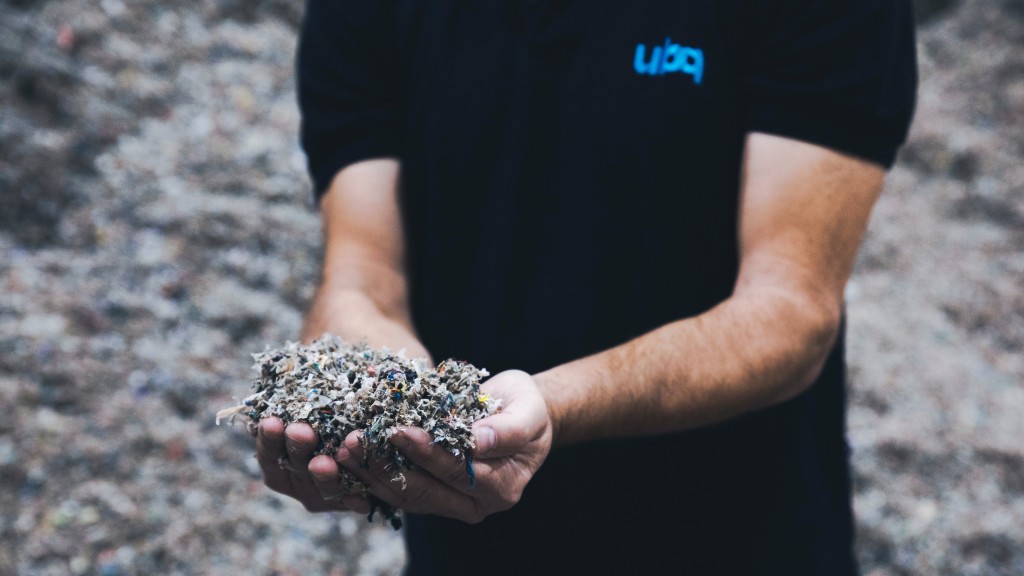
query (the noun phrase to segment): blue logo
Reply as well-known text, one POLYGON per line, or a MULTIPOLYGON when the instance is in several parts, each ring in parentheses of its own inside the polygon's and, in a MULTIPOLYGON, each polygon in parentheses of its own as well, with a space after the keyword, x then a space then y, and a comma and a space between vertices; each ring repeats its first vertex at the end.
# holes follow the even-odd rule
POLYGON ((698 48, 684 47, 673 43, 667 37, 663 46, 653 46, 648 60, 646 53, 647 52, 645 44, 638 44, 635 54, 634 63, 634 69, 638 74, 661 75, 672 72, 680 72, 691 76, 695 85, 701 84, 703 74, 704 62, 703 51, 698 48))

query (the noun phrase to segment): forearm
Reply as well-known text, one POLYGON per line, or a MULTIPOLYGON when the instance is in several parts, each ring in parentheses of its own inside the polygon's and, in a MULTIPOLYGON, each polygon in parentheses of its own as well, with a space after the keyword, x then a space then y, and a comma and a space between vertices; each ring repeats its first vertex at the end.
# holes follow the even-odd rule
POLYGON ((739 228, 740 267, 733 296, 701 316, 674 322, 620 346, 537 375, 552 415, 556 443, 565 444, 603 437, 658 434, 707 425, 783 401, 805 389, 817 377, 835 339, 841 319, 843 292, 885 172, 880 167, 815 145, 764 134, 750 134, 747 141, 741 189, 739 228))
POLYGON ((610 350, 551 369, 535 376, 549 405, 555 430, 555 443, 561 445, 601 438, 660 434, 708 425, 785 400, 799 393, 815 379, 834 341, 839 322, 838 308, 823 301, 820 305, 779 290, 739 293, 703 315, 672 323, 610 350))
POLYGON ((397 200, 398 163, 387 158, 353 164, 339 173, 321 202, 325 240, 323 279, 306 319, 302 335, 305 341, 329 332, 353 342, 364 340, 373 346, 386 347, 396 352, 404 349, 408 358, 430 357, 416 336, 412 323, 404 265, 403 244, 397 200))

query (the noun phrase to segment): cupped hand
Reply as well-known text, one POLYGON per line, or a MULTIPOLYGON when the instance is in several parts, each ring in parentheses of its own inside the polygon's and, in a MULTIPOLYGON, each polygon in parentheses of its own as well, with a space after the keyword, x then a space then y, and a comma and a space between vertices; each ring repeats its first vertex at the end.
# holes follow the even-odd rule
POLYGON ((330 456, 320 455, 313 457, 318 441, 316 433, 308 424, 296 422, 287 425, 278 418, 271 417, 262 420, 257 429, 257 459, 262 470, 265 484, 273 490, 296 499, 310 512, 345 511, 369 513, 371 509, 369 501, 362 495, 342 495, 343 490, 340 480, 338 463, 330 456))
POLYGON ((545 400, 532 377, 523 371, 507 371, 496 375, 481 387, 483 391, 503 402, 502 410, 475 423, 473 427, 476 447, 468 460, 454 456, 441 446, 431 444, 431 437, 421 428, 403 428, 391 438, 392 444, 416 466, 404 473, 404 479, 396 479, 387 459, 371 460, 366 467, 358 431, 350 434, 336 456, 337 462, 369 487, 370 493, 394 507, 412 512, 444 516, 470 523, 478 523, 491 514, 509 509, 518 502, 527 484, 546 459, 552 444, 552 424, 545 400))

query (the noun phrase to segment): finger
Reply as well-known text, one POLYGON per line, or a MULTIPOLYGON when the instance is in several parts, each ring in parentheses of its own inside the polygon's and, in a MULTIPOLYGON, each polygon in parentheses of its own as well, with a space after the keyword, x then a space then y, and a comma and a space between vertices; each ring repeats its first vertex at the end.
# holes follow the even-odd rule
POLYGON ((433 444, 430 435, 420 428, 411 427, 402 429, 392 436, 391 442, 399 451, 413 462, 431 475, 443 482, 461 491, 470 489, 472 484, 468 471, 467 460, 456 457, 439 445, 433 444))
MULTIPOLYGON (((297 498, 307 511, 313 513, 333 512, 342 511, 353 511, 353 509, 346 505, 343 499, 338 501, 321 499, 318 495, 307 495, 307 498, 297 498)), ((361 510, 354 510, 360 513, 361 510)))
POLYGON ((340 470, 334 459, 326 455, 320 455, 313 458, 308 465, 308 470, 312 478, 314 484, 324 500, 336 501, 341 499, 343 490, 339 476, 340 470))
POLYGON ((426 513, 458 519, 470 523, 476 523, 484 518, 476 501, 467 495, 442 482, 425 471, 413 469, 405 472, 406 489, 399 492, 400 500, 393 504, 396 508, 400 508, 415 513, 426 513))
POLYGON ((522 453, 533 442, 541 438, 549 428, 548 412, 542 396, 532 387, 525 385, 533 383, 531 377, 525 372, 511 370, 497 374, 483 386, 483 390, 504 401, 502 410, 476 422, 473 426, 475 448, 473 454, 476 458, 487 459, 500 458, 522 453))
POLYGON ((274 491, 290 495, 292 491, 290 476, 287 470, 280 464, 285 453, 284 440, 284 423, 276 418, 268 418, 261 421, 257 433, 257 459, 264 476, 264 483, 274 491))
POLYGON ((387 460, 380 458, 374 458, 367 453, 363 445, 363 436, 358 432, 352 432, 345 440, 343 445, 336 454, 336 461, 348 470, 352 471, 361 482, 368 485, 379 484, 373 493, 383 499, 385 495, 377 493, 386 487, 388 492, 396 492, 401 489, 401 482, 391 482, 396 476, 394 467, 387 460))
POLYGON ((257 452, 263 455, 269 460, 276 460, 286 455, 285 449, 284 436, 285 424, 279 419, 272 416, 261 421, 258 427, 257 438, 257 452))
POLYGON ((532 430, 525 430, 514 416, 507 417, 500 413, 479 421, 473 425, 474 442, 475 446, 473 453, 479 459, 493 459, 511 456, 522 452, 533 439, 532 430))
POLYGON ((370 504, 366 497, 356 494, 345 494, 340 477, 341 470, 334 459, 326 455, 319 455, 310 460, 309 471, 315 485, 325 501, 340 503, 343 509, 361 513, 370 513, 370 504))
POLYGON ((409 471, 398 472, 389 460, 382 458, 367 458, 361 435, 357 432, 351 434, 346 438, 344 446, 337 452, 336 457, 340 465, 344 467, 366 486, 374 496, 396 508, 404 508, 409 506, 410 501, 420 497, 422 486, 409 492, 407 484, 409 471))
POLYGON ((537 419, 534 413, 528 413, 522 414, 511 409, 517 407, 512 404, 509 410, 491 415, 474 423, 473 430, 475 447, 473 453, 475 457, 482 459, 490 459, 506 457, 521 453, 526 450, 530 443, 538 439, 545 431, 543 421, 537 419))
POLYGON ((293 492, 291 484, 289 472, 281 467, 277 459, 269 460, 260 454, 257 454, 257 460, 263 475, 265 485, 271 489, 277 492, 291 496, 293 492))
POLYGON ((380 478, 364 461, 362 449, 359 445, 359 440, 354 440, 351 434, 343 446, 339 448, 335 455, 335 459, 340 466, 350 473, 360 482, 364 484, 373 495, 396 507, 401 497, 390 481, 380 478))
POLYGON ((360 511, 368 509, 366 504, 360 505, 358 498, 348 503, 344 498, 339 501, 333 500, 325 501, 319 494, 317 488, 308 472, 296 473, 289 470, 289 464, 284 454, 287 454, 285 434, 285 425, 280 419, 271 417, 261 421, 257 429, 257 459, 264 476, 264 482, 270 489, 297 499, 311 512, 355 510, 360 511))
POLYGON ((285 444, 288 461, 293 471, 304 476, 307 472, 308 466, 318 442, 317 434, 308 424, 299 422, 291 422, 285 429, 285 444))
POLYGON ((370 462, 370 467, 365 467, 355 450, 350 450, 348 446, 338 450, 337 457, 341 465, 351 472, 361 482, 368 486, 373 495, 395 508, 415 513, 428 513, 453 518, 472 523, 478 522, 483 518, 474 500, 446 485, 425 471, 415 470, 404 470, 406 488, 402 489, 401 485, 391 480, 389 472, 384 468, 385 464, 380 458, 370 462))
POLYGON ((345 438, 342 445, 351 455, 354 461, 363 469, 370 469, 373 473, 382 478, 390 478, 395 475, 390 471, 394 469, 394 463, 384 458, 375 457, 377 450, 375 445, 368 443, 364 434, 360 431, 354 431, 345 438))

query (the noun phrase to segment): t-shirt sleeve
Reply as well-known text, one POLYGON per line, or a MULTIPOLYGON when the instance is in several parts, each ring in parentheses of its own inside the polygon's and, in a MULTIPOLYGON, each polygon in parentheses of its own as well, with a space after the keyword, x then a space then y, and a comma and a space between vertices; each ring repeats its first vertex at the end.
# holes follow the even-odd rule
POLYGON ((913 17, 910 0, 754 0, 748 27, 750 43, 745 81, 747 130, 775 134, 825 146, 890 167, 900 146, 905 140, 913 114, 917 85, 917 75, 913 17))
POLYGON ((324 194, 338 171, 350 164, 370 158, 397 156, 399 151, 399 112, 394 37, 389 2, 378 0, 309 0, 301 31, 297 59, 297 83, 301 122, 301 143, 308 159, 308 166, 317 199, 324 194))

